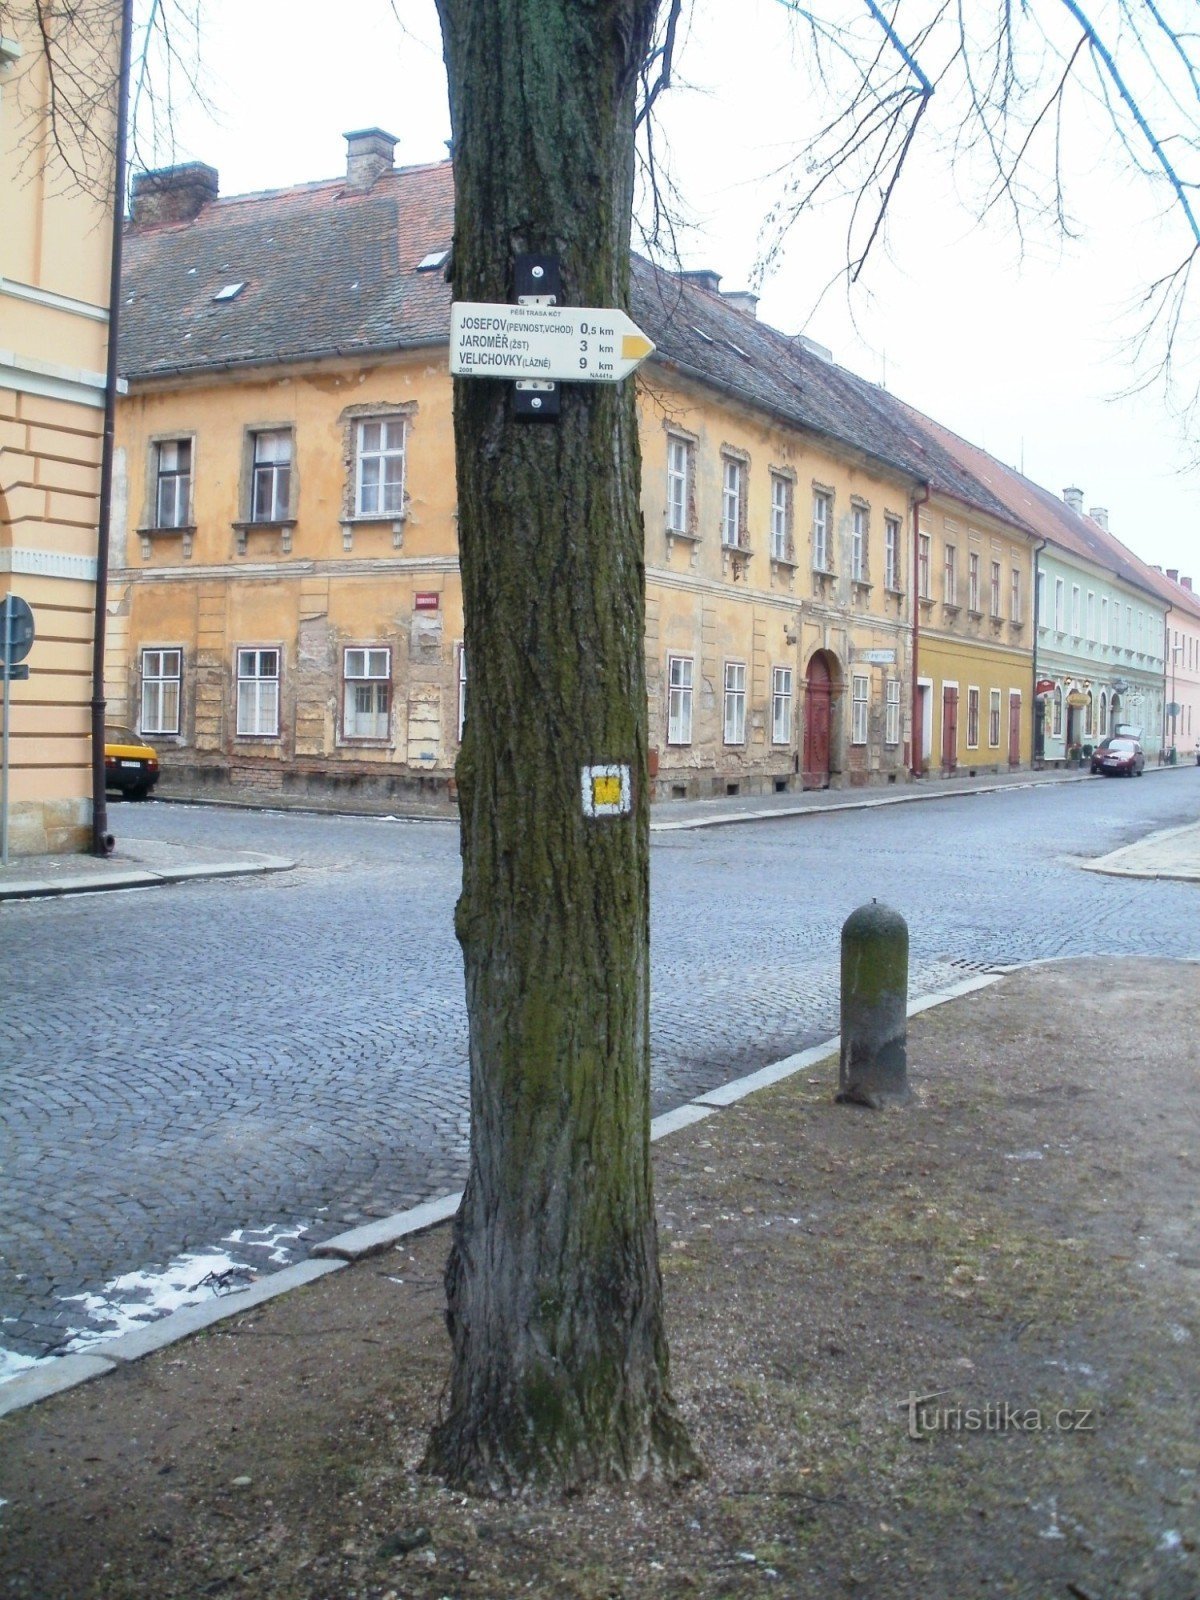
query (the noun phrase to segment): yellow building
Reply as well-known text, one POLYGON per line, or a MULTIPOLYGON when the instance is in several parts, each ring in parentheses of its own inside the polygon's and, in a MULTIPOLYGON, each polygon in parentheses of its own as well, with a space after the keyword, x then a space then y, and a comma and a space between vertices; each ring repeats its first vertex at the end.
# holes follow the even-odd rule
MULTIPOLYGON (((197 164, 138 178, 126 246, 121 367, 131 390, 120 414, 108 695, 161 751, 164 792, 241 789, 262 798, 374 806, 446 804, 468 691, 457 558, 445 262, 452 235, 452 176, 448 164, 396 170, 391 137, 373 128, 349 135, 345 175, 282 192, 218 199, 216 172, 197 164)), ((915 443, 880 395, 807 341, 790 339, 756 320, 753 296, 721 294, 715 273, 665 274, 635 260, 632 312, 658 346, 638 375, 647 579, 646 641, 654 795, 662 798, 904 781, 912 761, 912 583, 916 508, 967 507, 981 537, 1002 539, 1007 572, 1029 549, 984 488, 935 447, 915 443)), ((959 675, 986 697, 1028 683, 1007 661, 1021 650, 1021 622, 936 619, 972 666, 959 675)), ((1007 707, 1001 748, 983 741, 981 765, 1009 762, 1007 707)))
MULTIPOLYGON (((37 636, 28 660, 30 678, 11 684, 10 847, 15 854, 84 849, 90 839, 91 787, 89 710, 96 574, 99 468, 103 415, 111 241, 111 173, 96 152, 111 145, 114 122, 105 83, 115 84, 119 5, 113 1, 111 33, 96 41, 70 33, 61 40, 81 77, 92 77, 100 89, 88 126, 94 149, 76 142, 69 118, 50 126, 48 65, 31 6, 5 8, 14 36, 0 39, 0 459, 0 597, 15 592, 32 607, 37 636), (73 175, 91 167, 94 193, 85 192, 73 175)), ((53 27, 72 29, 71 18, 50 13, 53 27)))

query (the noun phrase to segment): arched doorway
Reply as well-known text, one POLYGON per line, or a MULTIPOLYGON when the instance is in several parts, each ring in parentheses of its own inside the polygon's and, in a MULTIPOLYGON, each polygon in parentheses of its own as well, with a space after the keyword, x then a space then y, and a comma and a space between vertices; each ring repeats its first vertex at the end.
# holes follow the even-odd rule
POLYGON ((834 683, 830 659, 826 652, 817 652, 810 662, 806 673, 802 765, 802 779, 805 790, 829 787, 831 770, 832 714, 834 683))

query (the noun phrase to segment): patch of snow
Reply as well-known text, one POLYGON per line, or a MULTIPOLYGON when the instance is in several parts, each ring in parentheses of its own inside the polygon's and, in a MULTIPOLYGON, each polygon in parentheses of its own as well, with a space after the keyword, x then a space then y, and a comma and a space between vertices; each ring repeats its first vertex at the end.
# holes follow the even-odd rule
POLYGON ((1162 1535, 1157 1547, 1159 1551, 1168 1552, 1180 1549, 1182 1542, 1182 1536, 1176 1530, 1166 1530, 1162 1535))
POLYGON ((42 1358, 25 1355, 0 1346, 0 1384, 15 1376, 20 1372, 38 1364, 42 1358))
POLYGON ((1039 1149, 1034 1149, 1030 1150, 1006 1154, 1005 1159, 1011 1161, 1018 1161, 1022 1162, 1040 1160, 1044 1159, 1044 1152, 1039 1149))

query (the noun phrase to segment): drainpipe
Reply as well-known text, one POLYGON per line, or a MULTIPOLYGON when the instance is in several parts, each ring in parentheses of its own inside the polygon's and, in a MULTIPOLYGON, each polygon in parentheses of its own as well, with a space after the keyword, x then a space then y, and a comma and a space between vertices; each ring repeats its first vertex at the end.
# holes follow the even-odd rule
MULTIPOLYGON (((1037 685, 1039 678, 1037 654, 1040 621, 1039 606, 1039 558, 1048 541, 1043 539, 1036 547, 1033 553, 1032 660, 1031 739, 1031 770, 1035 770, 1034 765, 1036 758, 1037 694, 1037 685)), ((1043 714, 1043 761, 1044 759, 1045 727, 1045 718, 1043 714)))
POLYGON ((911 700, 910 773, 913 778, 921 777, 918 722, 920 697, 918 688, 920 611, 919 570, 920 533, 919 524, 919 508, 929 502, 931 495, 930 487, 927 482, 923 487, 923 493, 912 500, 913 540, 912 573, 912 597, 911 700))
POLYGON ((92 829, 91 854, 103 857, 110 855, 116 842, 108 830, 104 744, 105 700, 104 669, 116 398, 118 385, 117 354, 119 323, 133 21, 132 0, 122 0, 120 57, 113 192, 108 333, 100 489, 97 535, 97 567, 95 597, 91 703, 92 829))

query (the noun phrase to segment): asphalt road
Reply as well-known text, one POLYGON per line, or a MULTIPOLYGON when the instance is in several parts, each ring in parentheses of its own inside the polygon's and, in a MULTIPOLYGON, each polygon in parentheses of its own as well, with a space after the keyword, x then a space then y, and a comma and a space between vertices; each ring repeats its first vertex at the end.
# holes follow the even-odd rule
MULTIPOLYGON (((461 1186, 467 1151, 466 1029, 459 954, 450 926, 459 870, 456 826, 160 804, 113 806, 117 834, 283 854, 301 863, 293 873, 3 906, 0 918, 5 984, 0 1030, 0 1351, 39 1355, 119 1320, 139 1297, 170 1304, 162 1276, 185 1285, 203 1274, 293 1259, 318 1238, 461 1186)), ((991 965, 1086 953, 1200 956, 1200 891, 1195 884, 1116 879, 1078 870, 1076 863, 1200 815, 1200 768, 1124 784, 1099 780, 654 837, 652 876, 652 1045, 656 1112, 837 1031, 839 928, 851 909, 874 896, 898 908, 910 923, 913 996, 991 965)), ((1080 1049, 1090 1049, 1085 992, 1080 995, 1080 1049)))

